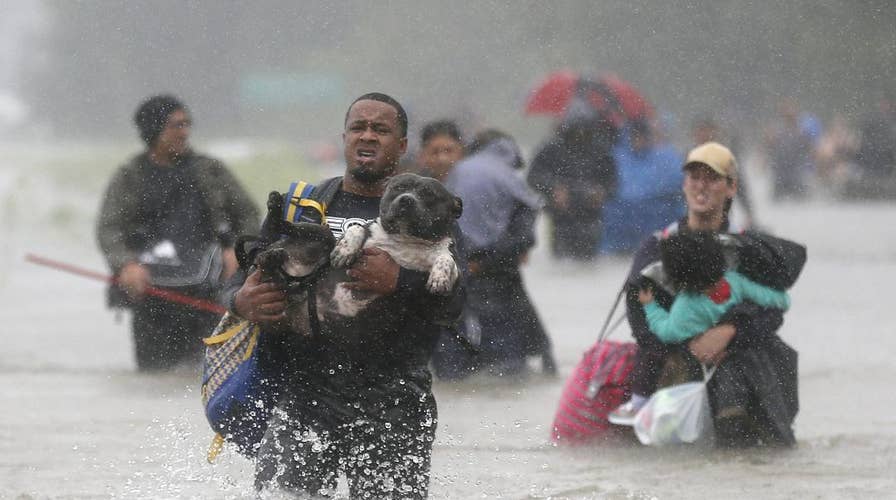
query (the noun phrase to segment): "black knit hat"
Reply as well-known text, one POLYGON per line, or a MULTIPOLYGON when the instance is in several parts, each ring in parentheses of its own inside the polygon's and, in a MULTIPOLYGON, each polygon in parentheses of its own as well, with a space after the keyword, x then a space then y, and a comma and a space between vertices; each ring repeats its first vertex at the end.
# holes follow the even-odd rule
POLYGON ((172 95, 158 95, 149 98, 142 103, 137 109, 134 116, 134 121, 139 131, 141 139, 149 146, 153 144, 165 127, 170 114, 177 110, 186 110, 185 105, 172 95))
POLYGON ((699 292, 711 286, 723 277, 726 267, 726 263, 722 245, 715 233, 708 231, 679 231, 660 241, 661 261, 668 276, 678 289, 693 292, 699 292))

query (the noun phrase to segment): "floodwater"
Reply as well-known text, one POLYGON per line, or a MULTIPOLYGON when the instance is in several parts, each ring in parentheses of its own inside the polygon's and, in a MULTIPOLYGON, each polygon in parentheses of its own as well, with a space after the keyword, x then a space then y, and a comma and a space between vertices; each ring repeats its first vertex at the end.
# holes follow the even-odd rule
MULTIPOLYGON (((797 447, 789 450, 720 451, 683 447, 657 450, 636 445, 597 446, 573 449, 552 447, 548 431, 565 378, 593 340, 628 266, 624 258, 607 258, 592 266, 553 262, 540 244, 525 271, 529 289, 554 340, 561 374, 553 379, 534 375, 525 385, 478 379, 458 384, 436 383, 440 419, 432 466, 432 499, 505 498, 645 499, 736 498, 896 498, 896 403, 891 386, 896 377, 896 321, 888 291, 896 276, 896 203, 848 204, 822 200, 799 204, 769 204, 762 190, 757 194, 760 221, 771 231, 808 244, 810 261, 792 293, 793 304, 780 334, 800 352, 800 412, 796 421, 797 447)), ((196 373, 189 367, 174 373, 152 376, 135 374, 127 317, 119 321, 105 308, 103 284, 24 262, 24 254, 32 252, 95 270, 105 270, 93 240, 92 222, 98 203, 98 191, 71 189, 71 171, 32 173, 33 157, 19 155, 15 160, 0 159, 0 302, 3 312, 0 365, 0 498, 252 498, 252 463, 228 450, 211 466, 204 457, 212 435, 202 414, 196 373)), ((760 175, 752 185, 764 186, 760 175)), ((622 328, 615 338, 629 335, 622 328)))

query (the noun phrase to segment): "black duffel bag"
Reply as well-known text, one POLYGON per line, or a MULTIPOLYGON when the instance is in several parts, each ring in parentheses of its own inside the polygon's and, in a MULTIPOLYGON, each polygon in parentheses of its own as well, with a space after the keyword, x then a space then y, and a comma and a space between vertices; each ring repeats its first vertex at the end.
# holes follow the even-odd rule
MULTIPOLYGON (((204 248, 185 253, 173 259, 148 257, 146 252, 139 258, 140 263, 149 268, 152 286, 163 289, 170 290, 189 296, 199 298, 210 298, 216 295, 221 285, 221 276, 223 268, 222 246, 215 241, 204 248)), ((133 303, 125 291, 115 283, 108 287, 107 302, 110 307, 131 307, 133 303)))
POLYGON ((806 262, 807 256, 807 250, 805 246, 798 243, 757 231, 749 230, 742 233, 728 235, 736 242, 738 263, 737 267, 738 271, 755 281, 761 284, 780 290, 786 290, 793 286, 800 274, 806 262))

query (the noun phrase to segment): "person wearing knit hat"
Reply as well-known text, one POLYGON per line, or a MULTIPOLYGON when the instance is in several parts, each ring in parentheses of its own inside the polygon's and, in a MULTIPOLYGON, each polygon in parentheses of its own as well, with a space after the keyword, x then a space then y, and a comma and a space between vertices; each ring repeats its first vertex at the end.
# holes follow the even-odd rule
POLYGON ((173 95, 155 95, 141 102, 134 115, 134 123, 147 148, 118 169, 107 188, 97 224, 98 243, 116 279, 109 292, 109 306, 130 308, 137 366, 140 371, 152 371, 170 368, 182 362, 198 361, 202 344, 199 339, 208 335, 220 316, 165 301, 145 293, 151 287, 167 288, 202 299, 213 299, 221 282, 238 268, 233 246, 236 236, 257 232, 260 215, 257 208, 239 183, 221 162, 191 151, 189 141, 192 123, 186 106, 173 95))
POLYGON ((139 106, 134 115, 134 121, 138 129, 141 138, 150 148, 164 129, 170 116, 174 111, 181 110, 187 113, 187 109, 180 100, 171 95, 158 95, 150 97, 139 106))

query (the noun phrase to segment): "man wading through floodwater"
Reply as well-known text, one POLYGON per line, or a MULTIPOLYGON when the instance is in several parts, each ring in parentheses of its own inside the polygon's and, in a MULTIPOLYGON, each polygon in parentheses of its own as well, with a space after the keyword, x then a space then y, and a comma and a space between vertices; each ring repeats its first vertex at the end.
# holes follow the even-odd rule
MULTIPOLYGON (((356 289, 376 292, 395 306, 389 317, 368 325, 360 335, 282 335, 276 348, 282 351, 285 387, 258 452, 256 487, 265 493, 276 490, 324 496, 333 495, 340 473, 347 477, 351 498, 426 498, 428 491, 431 452, 436 426, 436 404, 431 391, 431 376, 427 366, 440 330, 458 318, 463 302, 460 284, 447 296, 432 295, 425 286, 429 274, 401 268, 386 252, 370 248, 348 272, 356 289)), ((347 111, 344 134, 345 177, 322 181, 317 188, 340 183, 330 199, 319 200, 326 205, 326 222, 338 239, 349 226, 366 223, 378 217, 381 195, 407 145, 407 115, 399 103, 385 94, 371 93, 358 98, 347 111)), ((262 283, 257 270, 231 288, 230 309, 240 317, 263 324, 284 319, 285 293, 272 283, 262 283)), ((261 234, 263 242, 278 236, 261 234)))

